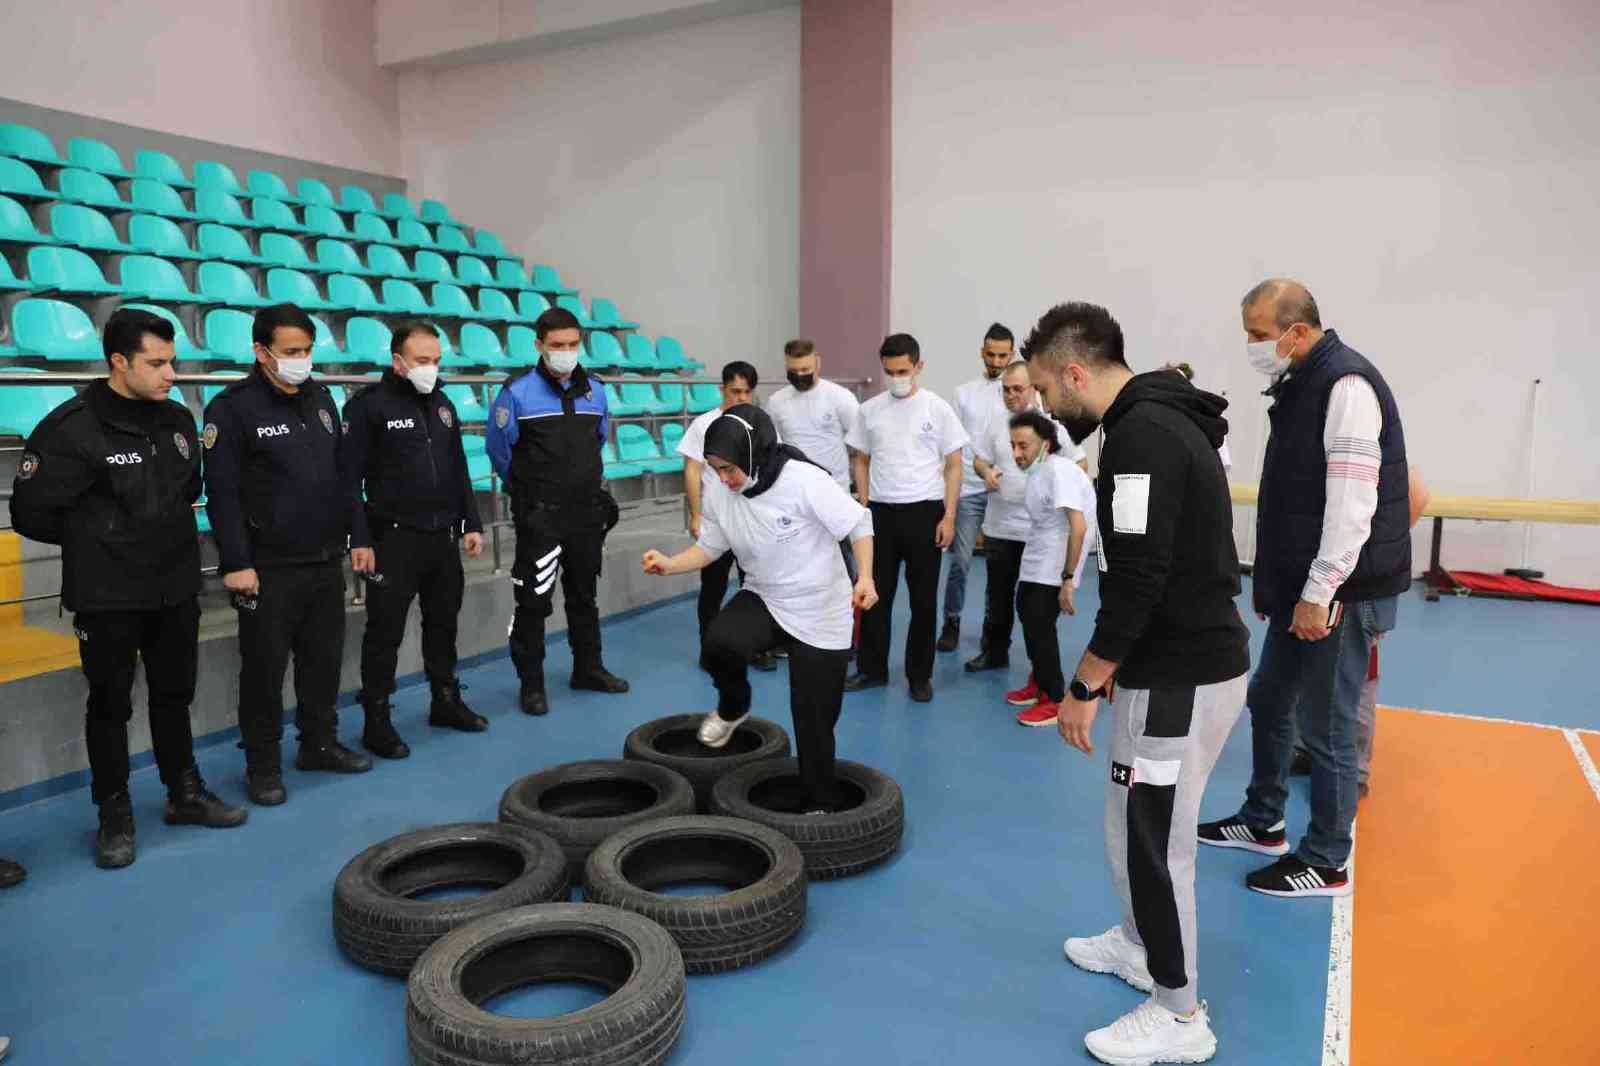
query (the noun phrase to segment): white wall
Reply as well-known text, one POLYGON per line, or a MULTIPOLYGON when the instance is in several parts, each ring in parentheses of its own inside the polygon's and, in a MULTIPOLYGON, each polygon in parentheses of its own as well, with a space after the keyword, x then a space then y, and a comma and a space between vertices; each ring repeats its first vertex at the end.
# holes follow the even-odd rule
MULTIPOLYGON (((1534 496, 1600 498, 1600 360, 1592 354, 1600 313, 1600 6, 1580 0, 1509 6, 1482 0, 1395 5, 1358 0, 1335 14, 1301 14, 1273 0, 1237 0, 1215 15, 1185 3, 1022 0, 992 7, 980 21, 956 0, 903 0, 895 5, 893 328, 917 332, 930 359, 929 382, 944 390, 974 373, 981 330, 998 317, 1022 335, 1049 304, 1072 297, 1105 303, 1122 322, 1136 369, 1187 358, 1207 386, 1233 399, 1235 477, 1253 481, 1259 466, 1263 381, 1245 366, 1237 300, 1260 277, 1285 272, 1310 285, 1327 323, 1381 367, 1399 396, 1412 457, 1437 492, 1523 495, 1532 378, 1543 378, 1534 496)), ((1554 579, 1600 587, 1600 529, 1535 526, 1531 559, 1554 579)), ((1521 527, 1450 523, 1445 562, 1463 569, 1518 565, 1521 527)))
POLYGON ((796 332, 798 320, 799 110, 799 11, 786 9, 545 53, 525 59, 441 70, 410 70, 400 79, 406 172, 412 192, 470 211, 469 222, 492 229, 529 259, 550 263, 585 294, 611 297, 651 335, 670 333, 714 370, 730 358, 752 359, 765 373, 781 371, 781 344, 796 332))
POLYGON ((394 75, 376 67, 372 0, 146 0, 137 4, 109 0, 74 0, 53 4, 0 0, 0 97, 218 143, 386 175, 399 174, 398 109, 394 75))

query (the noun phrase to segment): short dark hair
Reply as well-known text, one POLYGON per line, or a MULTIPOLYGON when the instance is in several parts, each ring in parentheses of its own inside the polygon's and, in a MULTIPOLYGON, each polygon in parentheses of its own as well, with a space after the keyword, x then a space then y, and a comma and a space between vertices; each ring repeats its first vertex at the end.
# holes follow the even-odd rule
POLYGON ((134 308, 118 308, 110 317, 103 332, 103 352, 109 366, 112 354, 122 354, 131 362, 135 355, 143 349, 145 335, 153 335, 168 343, 174 343, 176 333, 172 322, 161 316, 145 310, 134 308))
POLYGON ((1014 335, 1010 329, 999 322, 994 322, 988 329, 984 336, 984 341, 1002 341, 1014 344, 1015 340, 1014 335))
POLYGON ((880 347, 879 354, 880 360, 900 356, 908 356, 914 364, 921 362, 920 347, 915 337, 908 333, 895 333, 885 338, 880 347))
POLYGON ((277 328, 299 328, 315 340, 316 334, 315 324, 307 313, 297 305, 285 302, 262 308, 255 313, 252 333, 254 343, 270 349, 277 328))
POLYGON ((756 368, 750 362, 738 360, 727 363, 721 370, 721 381, 723 385, 730 385, 735 378, 742 378, 752 390, 758 386, 758 376, 756 368))
POLYGON ((419 334, 431 336, 436 339, 440 338, 440 333, 437 327, 430 323, 419 319, 404 319, 392 327, 391 344, 391 353, 397 355, 402 353, 405 342, 413 336, 419 334))
POLYGON ((1286 278, 1274 278, 1263 281, 1252 288, 1241 301, 1241 309, 1247 309, 1263 299, 1272 299, 1275 325, 1284 331, 1297 323, 1304 323, 1315 329, 1321 329, 1319 308, 1312 294, 1302 284, 1286 278))
POLYGON ((1041 412, 1036 410, 1025 410, 1011 416, 1009 424, 1011 428, 1030 428, 1044 441, 1050 453, 1059 452, 1060 446, 1056 424, 1041 412))
POLYGON ((812 340, 804 338, 797 338, 786 343, 784 347, 784 354, 786 358, 799 358, 808 356, 813 354, 816 346, 812 340))
POLYGON ((1069 358, 1096 367, 1111 365, 1126 367, 1123 333, 1118 322, 1104 307, 1075 301, 1056 305, 1042 316, 1022 346, 1021 357, 1030 362, 1039 357, 1047 365, 1058 366, 1069 358))
POLYGON ((553 331, 570 329, 581 330, 581 324, 575 315, 569 310, 559 307, 551 307, 541 313, 535 321, 534 326, 537 339, 542 341, 553 331))

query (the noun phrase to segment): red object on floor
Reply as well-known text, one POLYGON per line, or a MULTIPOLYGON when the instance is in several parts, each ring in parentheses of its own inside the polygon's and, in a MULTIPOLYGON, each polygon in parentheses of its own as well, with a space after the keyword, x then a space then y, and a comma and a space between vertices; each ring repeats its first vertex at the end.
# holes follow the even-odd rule
POLYGON ((1464 571, 1448 571, 1449 576, 1458 584, 1474 592, 1480 592, 1494 595, 1600 605, 1600 590, 1566 587, 1500 574, 1464 571))
POLYGON ((1052 702, 1046 697, 1041 695, 1039 702, 1031 708, 1018 713, 1016 717, 1019 724, 1030 727, 1044 727, 1057 724, 1059 709, 1059 704, 1052 702))
POLYGON ((1024 688, 1010 691, 1005 694, 1005 699, 1008 704, 1015 706, 1029 706, 1043 699, 1043 695, 1031 673, 1024 688))

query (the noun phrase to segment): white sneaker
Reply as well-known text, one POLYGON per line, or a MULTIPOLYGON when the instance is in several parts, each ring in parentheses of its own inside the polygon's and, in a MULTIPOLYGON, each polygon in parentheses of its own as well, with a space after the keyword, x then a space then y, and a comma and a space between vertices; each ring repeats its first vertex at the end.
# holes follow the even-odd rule
POLYGON ((724 747, 738 727, 749 717, 748 713, 733 721, 724 720, 715 710, 708 713, 702 721, 697 734, 699 742, 704 746, 716 749, 724 747))
POLYGON ((0 1036, 0 1059, 4 1059, 8 1053, 11 1042, 10 1037, 0 1036))
POLYGON ((1107 1027, 1092 1031, 1085 1036, 1085 1046, 1097 1059, 1112 1066, 1153 1066, 1158 1063, 1198 1063, 1210 1060, 1216 1052, 1216 1039, 1210 1028, 1207 1006, 1202 1002, 1194 1014, 1186 1021, 1151 998, 1107 1027))
POLYGON ((1080 968, 1091 972, 1113 974, 1141 992, 1150 993, 1153 989, 1153 980, 1148 970, 1145 948, 1130 941, 1119 924, 1099 936, 1084 938, 1068 938, 1063 945, 1066 958, 1080 968))

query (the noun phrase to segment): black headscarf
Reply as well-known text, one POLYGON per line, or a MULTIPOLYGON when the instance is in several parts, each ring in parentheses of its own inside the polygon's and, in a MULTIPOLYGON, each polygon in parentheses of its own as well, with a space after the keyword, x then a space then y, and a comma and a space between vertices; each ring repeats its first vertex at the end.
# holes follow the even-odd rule
POLYGON ((783 467, 792 459, 820 467, 795 446, 780 442, 775 425, 764 411, 752 404, 739 404, 729 409, 711 423, 706 432, 703 453, 732 463, 756 482, 742 493, 748 497, 760 496, 775 483, 783 467))

